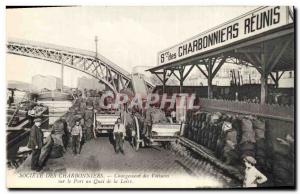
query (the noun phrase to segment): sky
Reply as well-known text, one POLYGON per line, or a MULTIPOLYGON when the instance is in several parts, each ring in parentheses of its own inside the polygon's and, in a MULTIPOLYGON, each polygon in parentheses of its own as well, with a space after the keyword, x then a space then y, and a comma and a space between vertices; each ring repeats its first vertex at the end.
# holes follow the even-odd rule
MULTIPOLYGON (((158 52, 229 20, 249 11, 257 7, 244 6, 240 7, 236 6, 232 7, 228 6, 209 7, 193 6, 176 6, 136 7, 84 6, 82 7, 40 8, 18 9, 6 9, 6 37, 37 41, 77 48, 95 51, 95 36, 98 36, 98 52, 121 67, 130 72, 138 66, 145 66, 149 67, 157 65, 157 54, 158 52)), ((6 57, 6 79, 28 82, 31 83, 31 77, 35 74, 60 76, 60 66, 56 64, 36 59, 7 54, 6 57)), ((65 71, 64 84, 71 87, 76 87, 78 77, 88 75, 66 67, 65 71)))

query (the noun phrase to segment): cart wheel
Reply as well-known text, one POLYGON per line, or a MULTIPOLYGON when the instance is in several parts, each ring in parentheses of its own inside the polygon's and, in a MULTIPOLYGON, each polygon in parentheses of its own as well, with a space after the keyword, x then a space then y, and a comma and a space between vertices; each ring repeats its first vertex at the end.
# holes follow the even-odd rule
POLYGON ((140 141, 141 143, 140 138, 140 129, 137 117, 135 116, 134 115, 135 124, 136 128, 134 129, 136 129, 135 134, 133 138, 133 144, 136 152, 137 150, 138 152, 140 141))
POLYGON ((139 141, 137 137, 134 137, 133 141, 134 143, 133 144, 136 152, 137 150, 138 152, 140 142, 139 141))
POLYGON ((171 143, 170 142, 167 142, 163 143, 163 145, 164 149, 169 150, 171 149, 171 143))
POLYGON ((96 131, 96 123, 97 125, 96 121, 97 123, 96 118, 96 113, 94 113, 94 120, 93 118, 94 122, 93 129, 93 133, 95 140, 97 138, 96 131))

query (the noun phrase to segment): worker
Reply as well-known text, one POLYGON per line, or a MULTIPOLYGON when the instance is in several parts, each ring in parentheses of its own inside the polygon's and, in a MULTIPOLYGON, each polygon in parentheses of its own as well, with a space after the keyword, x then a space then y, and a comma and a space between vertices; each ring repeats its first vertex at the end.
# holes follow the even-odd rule
POLYGON ((120 151, 123 155, 125 154, 124 151, 123 147, 125 136, 125 127, 123 123, 121 123, 121 118, 118 118, 114 127, 113 134, 113 138, 115 142, 115 152, 118 154, 120 151))
POLYGON ((74 155, 79 154, 80 154, 80 149, 83 132, 82 134, 83 129, 82 131, 82 126, 80 124, 80 119, 79 119, 77 120, 76 121, 75 126, 71 129, 70 134, 71 132, 72 141, 72 145, 73 153, 74 155))
POLYGON ((257 187, 257 184, 261 184, 267 181, 267 177, 260 172, 260 171, 256 169, 254 165, 256 164, 256 160, 251 156, 247 156, 243 159, 245 166, 245 175, 243 183, 243 187, 257 187))
POLYGON ((171 113, 171 116, 173 123, 176 123, 176 112, 174 108, 171 113))
POLYGON ((151 136, 152 120, 152 113, 153 109, 151 104, 149 108, 147 108, 147 111, 146 109, 145 113, 144 128, 143 133, 145 136, 149 136, 149 137, 151 136))
POLYGON ((43 145, 43 133, 40 127, 42 123, 40 118, 36 118, 35 120, 34 118, 34 124, 31 129, 28 143, 28 147, 32 149, 32 150, 31 169, 39 172, 42 168, 42 166, 39 166, 39 160, 41 152, 41 149, 43 145))
POLYGON ((38 105, 37 100, 36 96, 35 98, 34 96, 31 101, 30 99, 28 106, 27 117, 29 121, 29 125, 32 126, 34 124, 34 120, 37 112, 36 111, 35 107, 38 105))
POLYGON ((10 95, 7 103, 9 106, 10 108, 13 102, 14 104, 14 89, 11 90, 11 95, 10 95))

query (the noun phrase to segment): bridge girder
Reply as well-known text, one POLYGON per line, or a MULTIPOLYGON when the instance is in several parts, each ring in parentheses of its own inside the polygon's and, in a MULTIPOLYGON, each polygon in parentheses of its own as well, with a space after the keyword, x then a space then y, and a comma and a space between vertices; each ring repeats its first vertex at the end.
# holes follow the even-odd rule
POLYGON ((130 85, 131 79, 130 75, 126 75, 119 69, 94 56, 88 55, 84 53, 77 52, 73 52, 65 49, 56 48, 32 44, 27 44, 11 41, 7 41, 7 53, 12 54, 35 58, 55 63, 69 67, 80 71, 90 75, 97 79, 106 85, 115 93, 119 92, 121 89, 128 88, 130 85))

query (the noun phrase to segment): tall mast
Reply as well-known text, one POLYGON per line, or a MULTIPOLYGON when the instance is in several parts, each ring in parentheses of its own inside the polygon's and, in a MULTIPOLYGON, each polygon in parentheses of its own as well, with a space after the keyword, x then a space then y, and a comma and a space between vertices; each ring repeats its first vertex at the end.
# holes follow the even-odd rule
POLYGON ((95 36, 95 45, 96 51, 95 55, 96 54, 95 56, 97 59, 98 55, 97 57, 98 53, 98 38, 99 37, 95 36))

